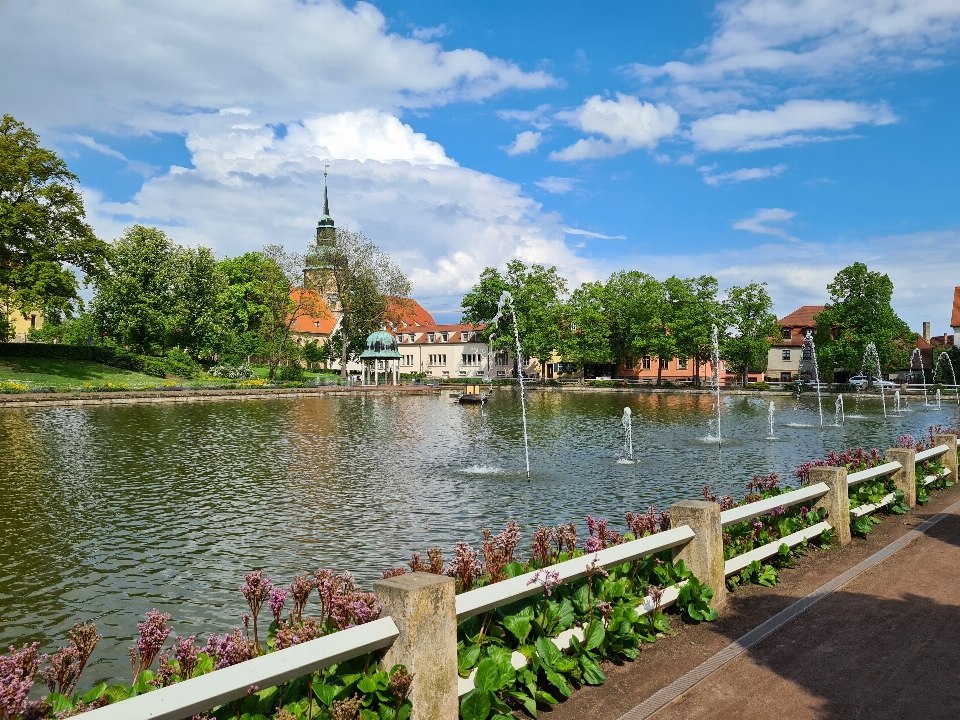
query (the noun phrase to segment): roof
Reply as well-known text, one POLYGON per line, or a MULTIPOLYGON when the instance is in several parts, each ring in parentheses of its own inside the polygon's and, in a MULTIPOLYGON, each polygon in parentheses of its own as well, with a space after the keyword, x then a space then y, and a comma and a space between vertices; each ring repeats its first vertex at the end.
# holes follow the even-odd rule
POLYGON ((415 300, 411 299, 390 297, 386 316, 393 324, 401 329, 405 326, 428 326, 435 325, 435 321, 431 314, 415 300))
POLYGON ((811 328, 815 326, 815 316, 825 309, 825 305, 804 305, 777 321, 782 327, 803 328, 809 327, 811 328))
MULTIPOLYGON (((406 342, 402 337, 400 340, 400 346, 415 344, 448 345, 462 343, 462 339, 458 335, 463 332, 481 332, 486 325, 454 324, 447 324, 441 325, 433 324, 428 326, 408 327, 400 330, 395 334, 400 335, 415 333, 416 337, 413 343, 406 342), (445 332, 454 335, 447 342, 443 342, 438 339, 433 343, 428 343, 428 336, 431 332, 436 335, 445 332)), ((479 338, 470 342, 482 342, 479 338)))
MULTIPOLYGON (((324 301, 316 292, 307 290, 307 298, 314 306, 316 312, 312 314, 302 314, 295 318, 292 331, 298 333, 311 334, 330 335, 336 324, 336 319, 327 307, 324 301)), ((294 302, 299 302, 301 293, 305 292, 300 288, 292 288, 290 295, 294 302)))
POLYGON ((955 289, 953 301, 951 321, 951 327, 960 327, 960 286, 956 286, 955 289))
POLYGON ((380 330, 374 332, 369 335, 366 341, 366 349, 360 354, 360 359, 400 359, 401 357, 397 350, 397 342, 393 335, 384 330, 380 330))

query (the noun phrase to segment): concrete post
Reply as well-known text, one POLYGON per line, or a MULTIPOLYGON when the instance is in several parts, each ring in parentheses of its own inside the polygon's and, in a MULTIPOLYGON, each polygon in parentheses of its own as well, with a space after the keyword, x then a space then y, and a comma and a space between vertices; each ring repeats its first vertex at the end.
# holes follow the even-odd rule
POLYGON ((945 444, 950 448, 942 457, 942 461, 945 467, 950 469, 951 473, 948 479, 952 482, 960 482, 958 479, 958 464, 957 441, 957 436, 953 434, 936 434, 934 437, 934 446, 945 444))
POLYGON ((851 542, 849 493, 846 468, 826 467, 812 467, 809 472, 810 484, 825 483, 829 488, 829 492, 814 504, 815 509, 825 508, 827 512, 827 518, 834 530, 834 537, 840 546, 844 546, 851 542))
POLYGON ((402 664, 415 676, 409 696, 413 705, 411 720, 449 720, 459 716, 457 657, 457 626, 454 578, 427 573, 414 572, 375 582, 373 591, 384 604, 383 615, 392 617, 399 630, 399 636, 380 661, 380 668, 388 671, 396 664, 402 664))
POLYGON ((673 549, 674 561, 683 560, 689 570, 703 583, 710 586, 714 593, 712 604, 719 612, 726 604, 726 594, 722 529, 719 504, 713 502, 698 500, 678 502, 670 507, 671 519, 671 527, 675 528, 687 525, 695 532, 696 537, 684 546, 673 549))
POLYGON ((906 504, 911 508, 915 507, 916 501, 915 449, 893 448, 885 451, 885 458, 886 462, 896 461, 901 464, 902 468, 890 476, 894 483, 897 490, 903 492, 906 504))

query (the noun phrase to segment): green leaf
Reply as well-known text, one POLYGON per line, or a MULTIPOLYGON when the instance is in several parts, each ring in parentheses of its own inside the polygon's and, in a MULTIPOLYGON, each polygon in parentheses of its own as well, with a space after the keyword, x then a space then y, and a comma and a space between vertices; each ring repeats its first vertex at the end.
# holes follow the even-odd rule
POLYGON ((584 646, 587 651, 593 650, 598 647, 603 643, 605 636, 605 631, 603 625, 600 621, 595 619, 586 629, 585 634, 584 646))
POLYGON ((368 676, 364 676, 357 682, 357 687, 362 693, 367 694, 375 692, 377 688, 377 682, 372 678, 368 676))
POLYGON ((545 691, 538 689, 535 694, 535 698, 537 702, 549 705, 556 705, 559 701, 557 700, 551 695, 545 691))
POLYGON ((500 677, 499 664, 491 658, 484 658, 478 665, 474 683, 477 690, 494 692, 500 689, 500 677))
POLYGON ((110 703, 113 703, 128 699, 130 696, 130 690, 125 686, 121 684, 117 684, 106 687, 106 695, 110 703))
POLYGON ((495 645, 492 645, 487 647, 487 656, 491 659, 495 661, 498 665, 504 662, 510 662, 511 656, 512 654, 510 650, 504 647, 495 645))
POLYGON ((460 705, 460 712, 462 720, 487 720, 491 710, 491 703, 488 691, 476 688, 463 696, 460 705))
POLYGON ((504 618, 503 625, 520 643, 524 642, 531 629, 531 622, 530 618, 516 615, 512 615, 504 618))
POLYGON ((512 691, 508 694, 519 701, 523 706, 527 713, 531 715, 533 718, 537 718, 537 713, 536 702, 531 696, 519 691, 512 691))
POLYGON ((73 704, 70 699, 63 695, 58 693, 51 693, 46 696, 46 701, 51 704, 54 713, 60 713, 73 708, 73 704))
POLYGON ((508 578, 516 577, 524 573, 524 566, 520 563, 515 560, 504 567, 504 572, 508 578))
POLYGON ((570 628, 573 624, 575 620, 575 612, 573 604, 569 598, 564 598, 559 605, 559 613, 557 620, 556 631, 561 632, 570 628))
POLYGON ((472 645, 458 652, 458 671, 461 676, 466 677, 469 673, 470 669, 478 662, 481 652, 481 647, 478 645, 472 645))
POLYGON ((557 672, 548 667, 543 669, 548 681, 565 698, 570 697, 571 691, 565 679, 557 672))
POLYGON ((102 682, 89 690, 81 698, 84 703, 88 704, 102 697, 107 691, 107 683, 102 682))
POLYGON ((331 707, 334 700, 338 694, 343 689, 341 686, 321 685, 315 683, 313 687, 314 695, 320 703, 326 707, 331 707))
POLYGON ((543 637, 539 637, 536 643, 537 653, 546 665, 550 667, 555 667, 556 662, 563 655, 550 638, 543 637))
POLYGON ((583 680, 586 684, 595 685, 599 685, 606 681, 606 677, 596 662, 589 657, 584 655, 580 659, 580 666, 583 670, 583 680))

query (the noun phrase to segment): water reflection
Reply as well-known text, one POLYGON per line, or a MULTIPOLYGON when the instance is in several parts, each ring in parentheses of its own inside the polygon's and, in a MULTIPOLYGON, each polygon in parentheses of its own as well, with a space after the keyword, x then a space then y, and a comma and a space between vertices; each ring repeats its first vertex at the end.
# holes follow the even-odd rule
POLYGON ((86 681, 127 676, 126 649, 144 612, 154 607, 172 614, 181 635, 225 630, 235 624, 243 602, 236 589, 244 570, 263 567, 284 583, 295 573, 323 566, 352 571, 366 585, 384 569, 435 543, 449 549, 457 539, 477 540, 480 526, 498 527, 515 518, 529 531, 530 526, 598 515, 621 521, 624 512, 698 496, 704 483, 738 496, 752 474, 776 471, 786 476, 802 462, 851 445, 888 447, 901 432, 920 432, 933 422, 956 426, 958 407, 924 408, 884 420, 879 400, 858 399, 859 408, 842 427, 819 428, 815 403, 791 397, 775 397, 778 441, 766 440, 769 397, 724 397, 724 448, 703 440, 716 405, 709 395, 534 392, 529 399, 532 480, 526 483, 518 395, 500 390, 485 407, 453 405, 446 396, 341 396, 288 400, 3 411, 0 422, 0 645, 38 639, 48 651, 77 620, 94 619, 105 635, 86 681), (626 404, 632 408, 636 465, 616 464, 622 453, 621 415, 626 404))

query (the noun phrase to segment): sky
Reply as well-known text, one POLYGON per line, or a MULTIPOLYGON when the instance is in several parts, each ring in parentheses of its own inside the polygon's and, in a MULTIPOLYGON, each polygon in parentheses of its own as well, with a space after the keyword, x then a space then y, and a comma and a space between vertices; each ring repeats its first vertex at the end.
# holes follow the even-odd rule
POLYGON ((960 283, 960 137, 960 3, 955 0, 647 0, 643 2, 440 2, 234 1, 8 0, 0 3, 0 110, 30 125, 79 177, 89 221, 101 237, 112 240, 134 223, 157 225, 179 244, 209 246, 222 258, 274 243, 305 252, 322 210, 323 166, 329 164, 330 210, 338 225, 365 232, 409 274, 416 298, 441 321, 456 322, 460 300, 486 266, 504 267, 511 258, 557 266, 572 288, 622 269, 638 269, 658 277, 714 275, 723 287, 766 281, 778 315, 828 300, 827 285, 841 268, 858 260, 891 276, 895 310, 916 330, 928 319, 935 335, 949 330, 953 286, 960 283))

